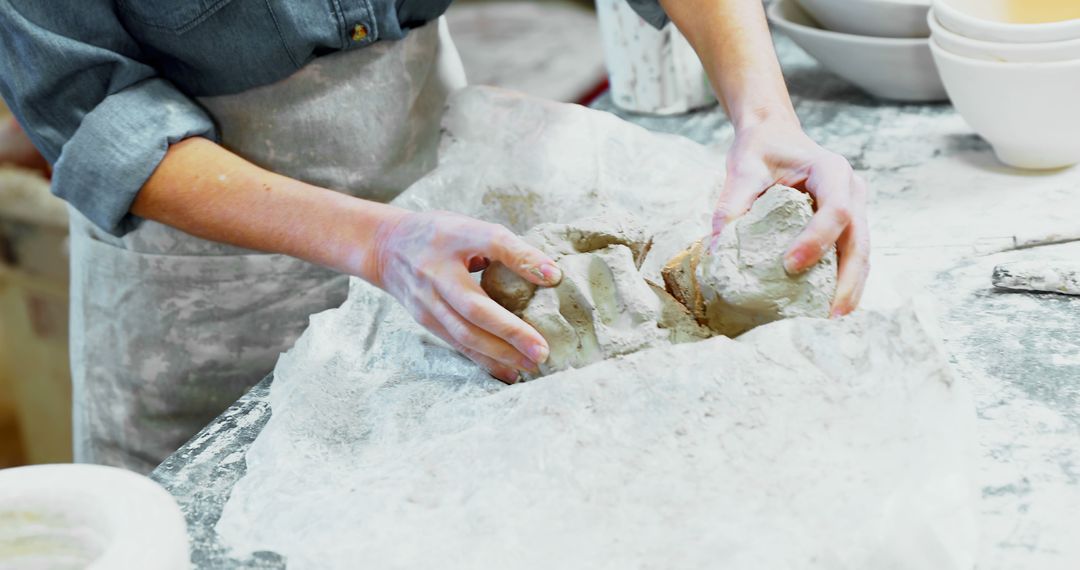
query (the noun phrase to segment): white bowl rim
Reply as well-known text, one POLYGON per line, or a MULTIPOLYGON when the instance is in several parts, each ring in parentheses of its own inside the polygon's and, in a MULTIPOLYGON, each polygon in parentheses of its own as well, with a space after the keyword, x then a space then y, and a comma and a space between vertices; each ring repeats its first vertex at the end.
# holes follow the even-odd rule
MULTIPOLYGON (((901 0, 855 0, 870 4, 886 4, 892 6, 912 6, 922 8, 929 8, 932 4, 932 0, 920 0, 917 2, 901 0)), ((775 0, 774 3, 779 0, 775 0)))
POLYGON ((932 36, 929 42, 932 53, 975 67, 993 68, 1032 69, 1049 69, 1073 67, 1080 68, 1080 58, 1061 61, 1045 62, 1011 62, 968 57, 953 53, 940 45, 932 36))
POLYGON ((932 7, 940 12, 950 13, 959 20, 966 20, 982 29, 995 32, 1012 33, 1018 32, 1025 33, 1040 31, 1053 31, 1070 28, 1080 24, 1080 17, 1056 22, 1032 23, 1007 23, 981 18, 967 14, 949 5, 946 0, 933 0, 932 7))
POLYGON ((1047 48, 1080 46, 1080 37, 1070 39, 1039 42, 1032 42, 1016 43, 984 40, 968 37, 949 29, 938 19, 934 8, 931 8, 927 16, 928 23, 932 33, 950 37, 951 41, 981 48, 1000 47, 1024 52, 1047 48))
MULTIPOLYGON (((780 7, 788 3, 795 3, 795 0, 775 0, 770 5, 767 11, 768 20, 781 27, 789 27, 804 30, 809 34, 853 44, 865 45, 869 43, 883 46, 912 47, 926 44, 928 38, 894 38, 858 35, 832 31, 800 24, 783 17, 780 13, 780 7)), ((799 9, 806 11, 800 6, 795 6, 799 9)))
POLYGON ((175 498, 160 484, 145 476, 120 468, 90 464, 40 464, 0 470, 0 510, 13 499, 22 507, 54 509, 78 518, 81 524, 96 524, 99 531, 97 545, 102 547, 88 568, 118 568, 124 562, 159 562, 159 568, 190 569, 190 537, 185 517, 175 498), (64 497, 71 494, 87 499, 65 509, 69 502, 58 503, 52 497, 64 497), (139 540, 130 540, 132 531, 139 540))

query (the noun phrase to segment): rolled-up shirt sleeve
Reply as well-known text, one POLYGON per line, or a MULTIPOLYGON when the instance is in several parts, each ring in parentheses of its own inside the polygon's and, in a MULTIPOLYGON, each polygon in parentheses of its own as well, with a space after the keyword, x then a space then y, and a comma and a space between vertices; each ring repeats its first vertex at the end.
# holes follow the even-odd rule
POLYGON ((113 0, 0 0, 0 93, 46 159, 53 164, 52 190, 106 232, 120 236, 134 227, 129 208, 141 188, 163 158, 170 145, 191 136, 217 137, 213 123, 206 111, 140 60, 141 50, 115 15, 113 0))
POLYGON ((627 0, 632 9, 647 22, 658 29, 661 28, 669 22, 668 16, 660 5, 658 0, 627 0))

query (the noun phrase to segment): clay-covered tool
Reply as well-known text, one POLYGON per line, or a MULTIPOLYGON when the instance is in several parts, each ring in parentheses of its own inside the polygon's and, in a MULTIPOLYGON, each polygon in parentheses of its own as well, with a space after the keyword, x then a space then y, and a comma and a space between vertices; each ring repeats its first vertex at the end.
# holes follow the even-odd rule
POLYGON ((995 287, 1006 289, 1046 292, 1080 296, 1080 262, 1069 260, 1031 260, 1002 264, 995 267, 992 276, 992 282, 995 287))

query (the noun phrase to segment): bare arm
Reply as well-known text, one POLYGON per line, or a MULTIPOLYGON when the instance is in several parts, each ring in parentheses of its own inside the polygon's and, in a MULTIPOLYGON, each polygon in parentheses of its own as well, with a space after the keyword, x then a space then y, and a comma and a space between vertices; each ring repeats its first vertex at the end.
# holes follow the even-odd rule
POLYGON ((371 256, 364 254, 372 250, 378 228, 405 215, 407 211, 387 205, 363 200, 285 177, 255 166, 207 139, 192 138, 173 145, 162 162, 142 188, 131 208, 132 214, 169 225, 201 238, 267 252, 282 253, 379 283, 371 256))
POLYGON ((775 118, 797 121, 776 56, 760 0, 663 0, 661 4, 672 20, 688 39, 698 54, 724 107, 737 129, 766 119, 775 118))
POLYGON ((281 176, 255 166, 205 138, 191 138, 173 145, 148 181, 143 186, 131 208, 133 214, 174 227, 201 238, 269 252, 282 253, 361 277, 395 296, 419 322, 506 382, 515 381, 520 370, 532 370, 547 357, 547 343, 535 330, 489 299, 467 273, 479 258, 501 261, 538 285, 551 285, 560 278, 550 259, 501 226, 447 213, 433 212, 417 213, 357 198, 281 176))
POLYGON ((660 0, 666 12, 695 48, 735 128, 736 138, 727 158, 727 181, 714 216, 714 233, 718 233, 731 220, 745 213, 756 198, 775 182, 801 188, 814 196, 818 208, 814 218, 785 255, 784 265, 791 274, 803 271, 816 263, 834 243, 839 255, 838 287, 832 310, 835 316, 846 314, 858 305, 869 269, 869 232, 866 217, 866 184, 854 173, 846 159, 817 145, 803 132, 791 102, 771 40, 761 0, 660 0))

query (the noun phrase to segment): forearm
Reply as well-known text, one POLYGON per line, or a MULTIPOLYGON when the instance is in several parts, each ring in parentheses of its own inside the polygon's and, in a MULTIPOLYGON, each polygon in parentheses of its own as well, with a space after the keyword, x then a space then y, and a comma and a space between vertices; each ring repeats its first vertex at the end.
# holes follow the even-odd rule
POLYGON ((502 263, 535 285, 555 285, 561 277, 550 258, 501 226, 446 212, 411 212, 391 206, 367 201, 284 177, 253 165, 204 138, 190 138, 172 146, 149 180, 141 188, 130 210, 133 214, 167 224, 199 237, 253 249, 286 254, 364 278, 394 296, 419 323, 506 382, 516 382, 522 370, 532 370, 547 358, 548 348, 541 334, 488 298, 468 270, 476 260, 502 263))
POLYGON ((839 256, 838 285, 831 312, 835 316, 847 314, 857 306, 868 272, 869 234, 866 218, 866 185, 844 158, 817 145, 802 130, 787 91, 772 43, 761 0, 659 0, 664 10, 696 50, 737 132, 727 154, 725 183, 713 217, 713 234, 720 234, 729 222, 744 214, 769 185, 780 183, 805 189, 814 199, 816 214, 784 255, 783 264, 788 273, 799 273, 816 264, 834 243, 839 256))
POLYGON ((202 238, 257 250, 285 254, 377 282, 371 255, 379 227, 405 214, 399 208, 360 199, 275 174, 252 164, 207 139, 191 138, 172 146, 161 163, 139 193, 130 211, 135 215, 163 223, 202 238))
POLYGON ((692 45, 700 58, 721 102, 735 126, 741 128, 768 118, 781 118, 797 121, 773 46, 761 0, 659 0, 671 19, 692 45))

